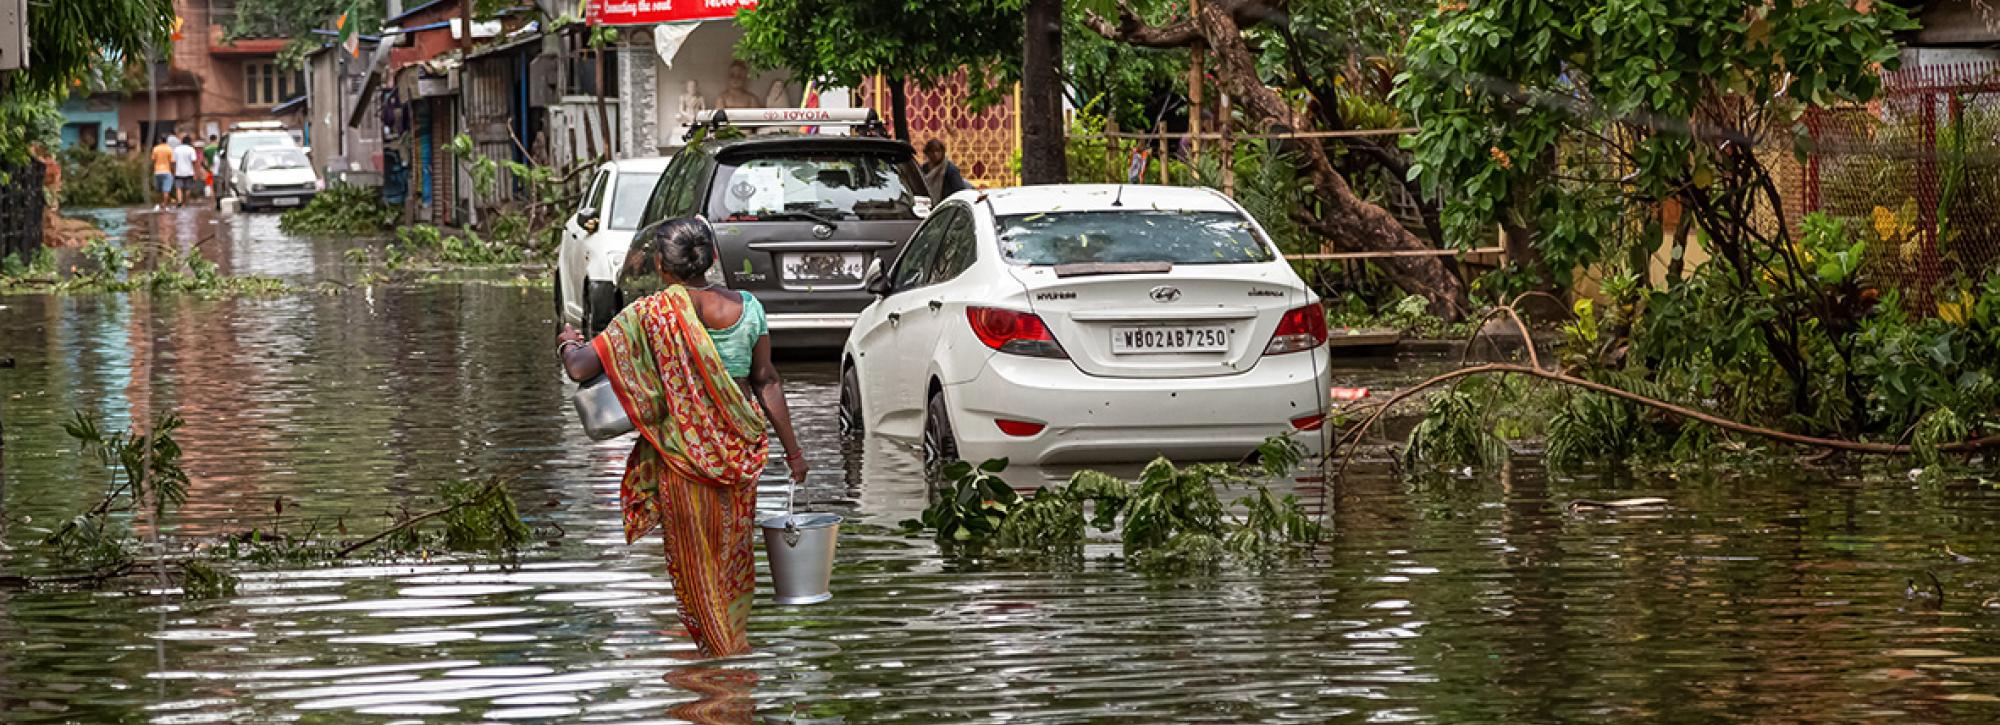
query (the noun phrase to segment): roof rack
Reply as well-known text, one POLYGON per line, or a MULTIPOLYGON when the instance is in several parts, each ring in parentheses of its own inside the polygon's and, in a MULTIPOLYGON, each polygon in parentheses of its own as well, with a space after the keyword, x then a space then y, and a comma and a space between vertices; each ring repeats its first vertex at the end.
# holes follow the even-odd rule
POLYGON ((712 131, 727 127, 739 128, 797 126, 849 126, 855 128, 856 135, 888 136, 886 127, 872 108, 739 108, 699 111, 683 140, 692 140, 697 132, 704 129, 712 131))

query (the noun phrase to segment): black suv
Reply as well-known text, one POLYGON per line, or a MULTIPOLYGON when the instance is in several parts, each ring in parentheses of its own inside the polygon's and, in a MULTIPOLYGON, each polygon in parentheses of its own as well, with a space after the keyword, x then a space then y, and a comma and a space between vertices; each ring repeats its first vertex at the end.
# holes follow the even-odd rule
MULTIPOLYGON (((717 266, 728 286, 757 295, 768 313, 774 346, 786 348, 839 348, 860 311, 875 299, 865 288, 863 278, 873 259, 891 260, 921 222, 923 185, 912 148, 905 142, 876 137, 797 134, 745 135, 723 127, 721 137, 695 139, 676 153, 657 183, 642 218, 635 245, 663 220, 705 214, 716 230, 719 256, 717 266)), ((658 279, 620 273, 621 305, 658 290, 658 279)))

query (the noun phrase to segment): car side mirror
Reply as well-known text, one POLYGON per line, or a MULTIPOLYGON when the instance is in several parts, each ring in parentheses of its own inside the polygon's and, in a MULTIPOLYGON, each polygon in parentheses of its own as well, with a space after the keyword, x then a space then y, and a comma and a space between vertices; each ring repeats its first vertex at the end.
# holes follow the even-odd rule
POLYGON ((865 290, 878 297, 887 297, 892 291, 888 279, 885 273, 882 260, 878 257, 872 259, 863 278, 865 290))
POLYGON ((594 207, 584 207, 577 212, 576 217, 578 226, 581 227, 587 231, 594 232, 597 227, 600 213, 598 209, 594 207))

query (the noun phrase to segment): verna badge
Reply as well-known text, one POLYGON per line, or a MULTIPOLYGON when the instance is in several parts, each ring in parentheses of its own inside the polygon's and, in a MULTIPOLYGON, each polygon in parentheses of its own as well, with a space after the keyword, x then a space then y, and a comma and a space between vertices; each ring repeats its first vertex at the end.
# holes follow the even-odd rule
POLYGON ((1152 289, 1149 294, 1150 297, 1153 301, 1161 303, 1171 303, 1179 300, 1182 294, 1178 288, 1170 286, 1159 286, 1152 289))
POLYGON ((812 233, 815 238, 821 240, 829 239, 833 234, 835 230, 832 226, 824 224, 819 224, 812 229, 812 233))

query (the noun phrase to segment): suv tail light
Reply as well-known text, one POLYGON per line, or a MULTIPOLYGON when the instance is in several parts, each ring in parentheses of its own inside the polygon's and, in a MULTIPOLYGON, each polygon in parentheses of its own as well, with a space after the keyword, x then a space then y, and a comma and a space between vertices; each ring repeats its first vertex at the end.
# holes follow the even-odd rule
POLYGON ((989 348, 1005 353, 1032 357, 1067 358, 1067 354, 1057 342, 1040 317, 1032 313, 996 308, 974 306, 967 308, 967 315, 972 331, 989 348))
POLYGON ((1328 339, 1328 329, 1324 310, 1321 304, 1316 303, 1286 312, 1265 350, 1265 355, 1276 355, 1313 349, 1325 344, 1328 339))

